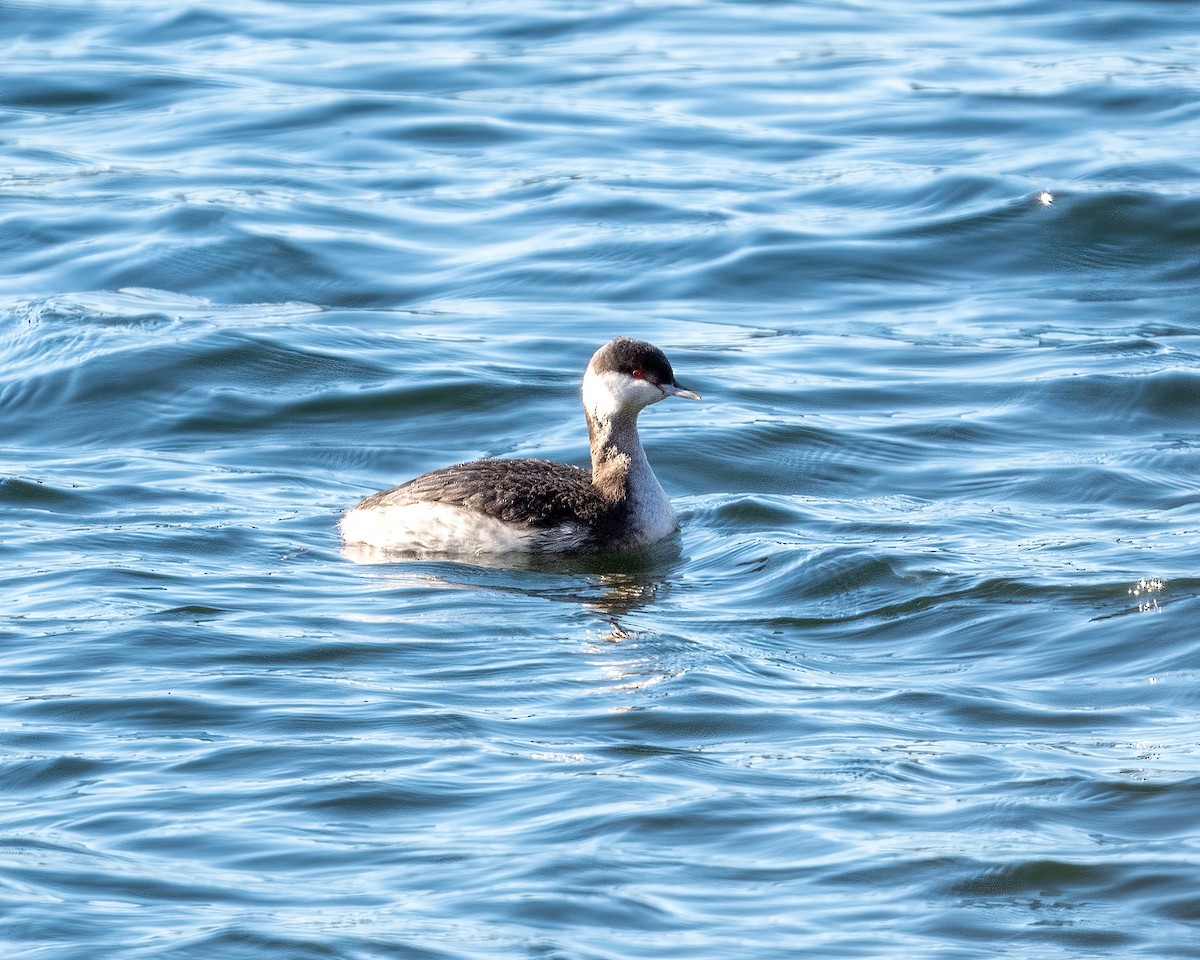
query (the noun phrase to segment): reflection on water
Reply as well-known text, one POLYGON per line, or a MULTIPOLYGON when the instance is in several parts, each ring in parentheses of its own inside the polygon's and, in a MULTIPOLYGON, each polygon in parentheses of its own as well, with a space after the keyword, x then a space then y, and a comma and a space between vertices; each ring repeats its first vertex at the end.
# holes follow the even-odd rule
MULTIPOLYGON (((622 555, 506 554, 473 554, 468 558, 451 559, 448 555, 386 551, 360 544, 343 544, 343 554, 353 562, 371 566, 363 575, 386 588, 401 591, 415 587, 516 595, 524 598, 569 604, 604 621, 603 629, 588 624, 580 641, 580 652, 605 682, 596 692, 610 694, 642 690, 670 678, 677 671, 677 642, 625 623, 628 617, 664 602, 683 561, 680 538, 675 537, 640 552, 622 555)), ((610 710, 631 709, 637 704, 617 702, 610 710)), ((402 609, 394 614, 400 624, 406 616, 402 609)))
POLYGON ((639 699, 629 699, 620 695, 643 691, 676 677, 680 669, 678 652, 668 640, 647 631, 627 630, 613 622, 609 629, 590 639, 581 646, 580 652, 604 683, 596 692, 612 699, 608 708, 611 712, 636 709, 644 702, 639 699))
POLYGON ((377 581, 400 586, 416 583, 441 585, 451 589, 485 589, 565 602, 576 603, 609 620, 652 604, 666 590, 683 559, 679 536, 630 554, 494 553, 455 554, 384 550, 367 544, 342 543, 342 554, 354 563, 378 568, 367 574, 377 581), (581 583, 587 584, 587 589, 580 591, 581 583))

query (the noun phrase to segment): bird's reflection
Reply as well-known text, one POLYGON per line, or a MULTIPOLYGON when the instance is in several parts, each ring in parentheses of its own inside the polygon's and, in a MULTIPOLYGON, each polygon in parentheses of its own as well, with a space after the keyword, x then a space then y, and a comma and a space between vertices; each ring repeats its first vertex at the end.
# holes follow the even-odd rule
MULTIPOLYGON (((635 554, 607 555, 494 555, 455 557, 448 555, 386 554, 357 545, 343 546, 343 552, 355 562, 373 565, 372 576, 395 588, 429 588, 499 592, 569 604, 595 615, 602 623, 593 623, 580 639, 578 651, 602 682, 596 693, 625 693, 652 687, 679 673, 680 640, 639 627, 629 621, 640 611, 664 599, 683 558, 678 535, 635 554)), ((624 698, 613 707, 618 711, 637 709, 636 704, 624 698)))
POLYGON ((678 535, 635 554, 494 554, 464 555, 385 551, 362 544, 342 544, 342 555, 356 563, 378 567, 378 577, 398 586, 439 585, 452 589, 484 589, 579 604, 611 622, 614 632, 622 631, 618 619, 657 600, 670 582, 671 575, 683 559, 678 535))

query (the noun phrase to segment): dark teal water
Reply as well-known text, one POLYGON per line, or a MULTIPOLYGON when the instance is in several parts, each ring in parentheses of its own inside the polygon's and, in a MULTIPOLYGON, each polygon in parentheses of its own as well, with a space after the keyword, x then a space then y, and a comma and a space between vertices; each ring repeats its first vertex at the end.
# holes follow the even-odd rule
POLYGON ((764 958, 1200 958, 1200 42, 1194 4, 1171 2, 493 2, 38 3, 0 1, 0 605, 0 940, 5 958, 160 960, 764 958), (446 562, 361 565, 342 555, 334 524, 359 497, 436 466, 485 455, 587 456, 577 382, 593 349, 618 332, 653 340, 706 401, 657 405, 642 417, 648 452, 682 519, 679 540, 638 558, 499 566, 446 562))

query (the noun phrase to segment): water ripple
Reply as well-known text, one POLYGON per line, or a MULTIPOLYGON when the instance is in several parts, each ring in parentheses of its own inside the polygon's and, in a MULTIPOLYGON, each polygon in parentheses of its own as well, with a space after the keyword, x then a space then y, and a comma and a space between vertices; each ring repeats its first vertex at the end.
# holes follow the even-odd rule
POLYGON ((1195 320, 1197 50, 1188 6, 1117 1, 1083 12, 1037 0, 979 3, 780 4, 334 3, 161 6, 24 1, 2 5, 8 169, 0 177, 0 494, 5 648, 0 933, 13 957, 298 958, 980 956, 1002 942, 1013 956, 1194 956, 1197 770, 1195 727, 1200 333, 1195 320), (588 458, 578 379, 596 345, 620 333, 658 342, 704 404, 653 406, 640 419, 648 453, 682 521, 679 535, 644 555, 466 563, 349 556, 337 540, 336 517, 359 497, 436 466, 485 455, 588 458))

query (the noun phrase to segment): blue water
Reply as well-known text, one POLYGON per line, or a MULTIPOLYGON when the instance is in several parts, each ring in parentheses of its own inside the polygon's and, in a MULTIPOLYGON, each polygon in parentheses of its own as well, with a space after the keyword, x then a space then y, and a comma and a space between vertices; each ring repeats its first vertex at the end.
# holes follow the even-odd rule
POLYGON ((5 959, 338 960, 906 958, 1200 958, 1200 44, 1194 4, 1161 1, 527 2, 5 2, 0 2, 0 651, 0 941, 5 959), (664 402, 641 417, 648 453, 682 520, 678 539, 626 560, 360 563, 341 552, 335 521, 357 498, 446 463, 495 454, 587 461, 577 382, 593 349, 617 333, 653 340, 704 403, 664 402))

